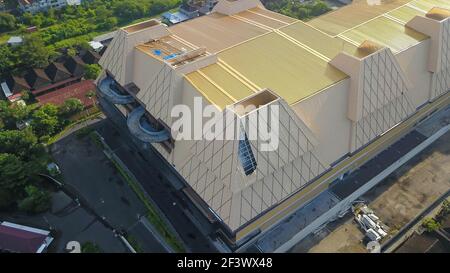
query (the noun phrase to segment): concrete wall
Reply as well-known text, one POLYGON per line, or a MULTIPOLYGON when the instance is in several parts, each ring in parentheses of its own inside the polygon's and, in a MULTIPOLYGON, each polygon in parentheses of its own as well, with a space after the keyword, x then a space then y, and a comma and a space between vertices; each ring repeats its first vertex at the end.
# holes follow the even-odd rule
POLYGON ((429 57, 428 59, 431 44, 431 40, 426 40, 419 44, 397 54, 396 58, 400 66, 405 73, 406 76, 411 85, 409 89, 409 94, 413 104, 416 108, 429 101, 430 95, 431 97, 430 90, 432 73, 429 72, 428 67, 429 57))
POLYGON ((348 101, 348 96, 350 83, 350 79, 346 79, 311 97, 291 106, 294 111, 300 117, 313 133, 319 143, 316 149, 319 157, 325 165, 329 165, 346 154, 350 151, 349 142, 350 144, 351 122, 347 117, 348 101))

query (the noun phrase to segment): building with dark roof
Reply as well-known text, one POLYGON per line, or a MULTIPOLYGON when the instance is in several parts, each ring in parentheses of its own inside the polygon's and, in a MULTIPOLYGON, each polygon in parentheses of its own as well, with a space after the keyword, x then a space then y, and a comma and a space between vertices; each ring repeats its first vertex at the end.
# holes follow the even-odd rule
POLYGON ((51 84, 51 80, 46 74, 44 69, 30 69, 24 76, 27 82, 31 89, 40 89, 46 86, 51 84))
POLYGON ((84 73, 84 68, 85 64, 83 60, 79 56, 75 56, 70 58, 64 63, 64 65, 72 75, 72 76, 76 77, 79 77, 83 75, 84 73))
POLYGON ((27 82, 23 77, 20 77, 11 75, 7 77, 6 82, 8 84, 9 88, 12 93, 18 93, 24 90, 26 90, 30 88, 30 87, 27 82))
POLYGON ((4 97, 12 101, 13 101, 20 97, 21 92, 25 90, 29 90, 31 88, 30 87, 26 80, 22 77, 15 76, 11 75, 9 75, 5 80, 5 81, 1 83, 1 87, 4 97))
POLYGON ((53 83, 55 83, 66 80, 72 77, 72 75, 62 63, 54 62, 49 65, 45 70, 46 73, 53 83))
POLYGON ((7 222, 0 223, 0 251, 19 253, 41 253, 45 252, 53 240, 53 237, 51 236, 49 231, 39 229, 30 227, 7 222))
POLYGON ((101 57, 100 54, 94 51, 89 50, 82 54, 81 60, 86 64, 97 64, 101 57))

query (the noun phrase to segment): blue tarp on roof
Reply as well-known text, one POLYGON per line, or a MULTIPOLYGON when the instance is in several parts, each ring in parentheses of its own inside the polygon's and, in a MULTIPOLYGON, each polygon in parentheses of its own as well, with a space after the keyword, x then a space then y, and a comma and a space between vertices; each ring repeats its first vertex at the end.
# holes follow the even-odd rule
POLYGON ((163 14, 163 18, 167 19, 170 23, 175 24, 185 21, 191 18, 189 18, 189 17, 184 14, 180 12, 170 13, 168 12, 163 14))

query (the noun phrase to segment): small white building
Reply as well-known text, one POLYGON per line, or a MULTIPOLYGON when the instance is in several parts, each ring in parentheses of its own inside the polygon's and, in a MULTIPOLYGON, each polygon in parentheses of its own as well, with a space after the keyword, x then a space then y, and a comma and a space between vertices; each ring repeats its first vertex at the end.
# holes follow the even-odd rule
POLYGON ((23 42, 23 38, 19 36, 12 36, 7 42, 7 44, 13 47, 21 45, 23 42))
POLYGON ((96 41, 90 41, 89 44, 92 49, 97 52, 99 52, 103 49, 104 45, 100 42, 96 41))

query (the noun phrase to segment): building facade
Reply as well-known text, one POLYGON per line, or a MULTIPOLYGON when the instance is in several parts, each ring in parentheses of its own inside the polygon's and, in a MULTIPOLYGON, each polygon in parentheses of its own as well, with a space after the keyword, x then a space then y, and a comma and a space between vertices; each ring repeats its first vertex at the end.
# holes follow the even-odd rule
POLYGON ((392 128, 400 128, 406 120, 414 120, 418 111, 436 101, 448 99, 450 84, 450 3, 443 0, 397 0, 376 6, 359 1, 306 23, 268 10, 257 0, 221 0, 215 6, 211 14, 169 27, 152 20, 119 30, 99 63, 105 69, 97 81, 99 100, 103 107, 121 115, 126 128, 144 149, 151 146, 185 179, 184 193, 214 221, 221 224, 223 237, 232 244, 239 245, 250 237, 269 229, 291 212, 316 196, 338 177, 363 163, 352 160, 363 154, 369 159, 381 150, 367 147, 379 138, 389 139, 392 128), (216 107, 223 122, 219 132, 240 132, 236 139, 215 139, 175 140, 180 132, 173 129, 177 121, 170 109, 180 104, 190 109, 216 107), (267 150, 267 140, 262 137, 261 123, 272 130, 276 124, 277 146, 267 150), (271 108, 278 109, 274 115, 263 115, 271 108), (260 134, 255 138, 250 138, 252 127, 260 134), (252 106, 250 111, 236 110, 252 106))
POLYGON ((20 9, 24 12, 28 12, 33 13, 42 12, 52 8, 54 9, 58 9, 64 7, 68 5, 79 5, 81 4, 81 0, 20 0, 18 1, 20 9))

